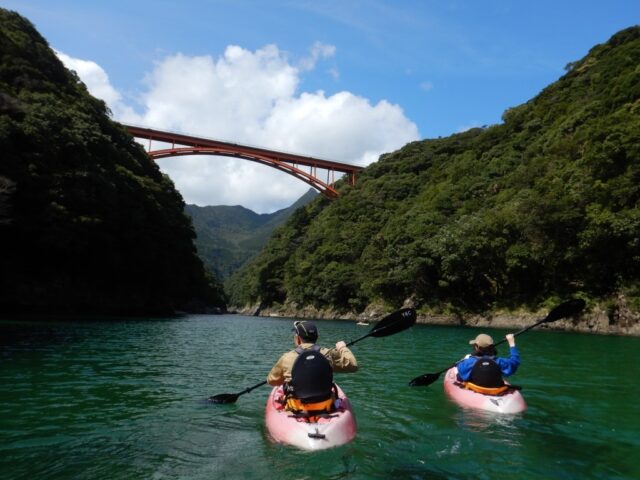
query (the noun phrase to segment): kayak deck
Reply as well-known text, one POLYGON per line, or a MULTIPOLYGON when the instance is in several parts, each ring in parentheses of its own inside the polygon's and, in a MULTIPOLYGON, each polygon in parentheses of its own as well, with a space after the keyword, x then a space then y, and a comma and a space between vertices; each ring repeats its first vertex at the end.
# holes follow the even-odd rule
POLYGON ((265 422, 269 435, 274 442, 295 446, 302 449, 311 451, 327 449, 348 443, 356 436, 357 426, 350 402, 342 390, 338 386, 338 408, 333 412, 317 419, 317 421, 311 422, 304 418, 297 418, 292 412, 285 410, 281 401, 284 394, 281 386, 273 388, 267 400, 265 412, 265 422))
POLYGON ((527 407, 525 400, 519 391, 512 389, 501 395, 492 395, 482 394, 465 388, 457 379, 457 368, 453 367, 446 372, 443 384, 446 393, 457 404, 465 408, 477 409, 491 412, 500 413, 511 414, 523 412, 527 407))

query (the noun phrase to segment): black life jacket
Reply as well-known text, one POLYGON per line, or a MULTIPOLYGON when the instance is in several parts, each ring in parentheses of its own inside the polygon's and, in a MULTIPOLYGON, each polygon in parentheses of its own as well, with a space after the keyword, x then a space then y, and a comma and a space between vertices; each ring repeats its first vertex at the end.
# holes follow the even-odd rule
POLYGON ((478 386, 492 388, 497 388, 504 385, 501 368, 492 357, 482 356, 478 358, 471 370, 469 381, 478 386))
POLYGON ((315 345, 308 349, 296 348, 296 352, 299 354, 293 365, 288 392, 292 394, 303 403, 314 403, 326 400, 331 397, 333 389, 333 370, 331 364, 321 352, 319 346, 315 345))

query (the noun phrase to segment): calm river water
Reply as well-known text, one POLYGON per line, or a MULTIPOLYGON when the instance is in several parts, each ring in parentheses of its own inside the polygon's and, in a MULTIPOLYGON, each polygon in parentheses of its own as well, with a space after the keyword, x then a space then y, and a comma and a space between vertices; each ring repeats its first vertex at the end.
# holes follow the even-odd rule
MULTIPOLYGON (((193 315, 169 319, 96 320, 5 320, 0 323, 0 471, 5 479, 323 479, 486 479, 502 477, 524 479, 640 479, 640 338, 608 337, 533 330, 516 338, 524 364, 512 381, 522 385, 529 409, 522 415, 502 417, 464 411, 447 400, 440 381, 428 387, 408 388, 408 381, 419 374, 438 371, 468 352, 467 341, 480 332, 472 329, 420 326, 387 338, 368 338, 352 347, 362 368, 356 374, 336 374, 336 380, 352 400, 359 426, 358 437, 349 445, 322 452, 308 453, 271 443, 264 429, 264 407, 269 388, 264 386, 240 397, 234 405, 212 405, 203 400, 217 393, 235 393, 261 381, 280 354, 292 346, 291 320, 224 315, 220 316, 193 315)), ((320 343, 326 345, 363 336, 369 328, 349 322, 319 321, 320 343)), ((501 338, 507 331, 491 330, 494 339, 501 338)))

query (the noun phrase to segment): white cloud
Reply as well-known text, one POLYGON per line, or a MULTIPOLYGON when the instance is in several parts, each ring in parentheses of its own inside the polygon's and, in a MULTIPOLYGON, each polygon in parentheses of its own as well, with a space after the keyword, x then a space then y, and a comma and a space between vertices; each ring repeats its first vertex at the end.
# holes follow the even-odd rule
POLYGON ((73 58, 59 51, 55 51, 56 54, 66 67, 76 72, 80 78, 85 84, 92 95, 103 100, 112 111, 115 117, 121 119, 126 117, 130 117, 133 113, 132 109, 123 103, 121 94, 111 85, 107 73, 96 63, 92 61, 73 58))
MULTIPOLYGON (((228 46, 221 57, 176 55, 169 56, 158 62, 144 80, 144 94, 139 98, 143 110, 137 114, 123 103, 121 95, 111 86, 107 75, 97 64, 59 54, 65 64, 76 71, 92 93, 106 101, 118 121, 290 152, 364 166, 376 161, 380 154, 394 150, 419 137, 416 125, 407 118, 399 106, 382 100, 373 106, 367 99, 346 91, 327 96, 322 92, 298 92, 301 72, 314 68, 319 60, 335 55, 335 47, 318 43, 311 48, 310 56, 297 67, 291 65, 282 51, 272 44, 252 52, 237 46, 228 46)), ((187 203, 202 205, 239 204, 258 212, 269 212, 289 206, 309 188, 307 184, 275 169, 248 161, 223 157, 192 156, 167 158, 159 162, 162 169, 171 177, 187 203)))
POLYGON ((312 47, 310 52, 310 56, 304 59, 300 62, 299 67, 302 70, 312 70, 315 66, 318 60, 322 58, 334 57, 336 50, 335 46, 321 43, 322 42, 315 42, 312 47))
POLYGON ((418 132, 414 124, 407 120, 400 108, 385 101, 372 105, 365 99, 343 91, 326 98, 323 92, 303 94, 282 100, 275 105, 271 115, 264 124, 264 143, 268 142, 271 148, 294 152, 307 152, 311 155, 366 167, 382 153, 393 150, 417 138, 418 132), (288 131, 296 132, 291 135, 282 134, 288 131))
POLYGON ((434 87, 432 82, 427 81, 420 83, 420 88, 425 91, 431 91, 433 88, 434 87))
POLYGON ((481 126, 479 122, 475 121, 474 121, 470 123, 471 124, 461 126, 457 128, 455 133, 461 133, 465 132, 474 128, 477 128, 481 126))

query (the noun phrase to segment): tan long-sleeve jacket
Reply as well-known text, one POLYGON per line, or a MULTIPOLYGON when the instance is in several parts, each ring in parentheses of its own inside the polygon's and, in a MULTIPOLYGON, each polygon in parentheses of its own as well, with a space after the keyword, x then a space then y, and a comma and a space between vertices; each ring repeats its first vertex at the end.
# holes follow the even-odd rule
MULTIPOLYGON (((355 357, 348 347, 343 347, 338 350, 334 348, 330 349, 322 347, 320 351, 330 362, 334 372, 350 373, 357 371, 358 367, 357 361, 355 357)), ((295 349, 283 354, 268 374, 267 381, 270 385, 277 386, 282 384, 291 380, 291 371, 294 363, 298 356, 298 354, 295 349)), ((314 343, 302 343, 300 346, 305 350, 312 347, 314 343)))

